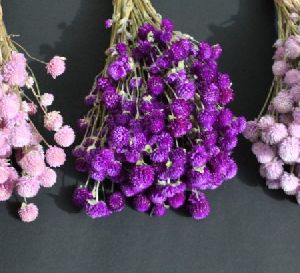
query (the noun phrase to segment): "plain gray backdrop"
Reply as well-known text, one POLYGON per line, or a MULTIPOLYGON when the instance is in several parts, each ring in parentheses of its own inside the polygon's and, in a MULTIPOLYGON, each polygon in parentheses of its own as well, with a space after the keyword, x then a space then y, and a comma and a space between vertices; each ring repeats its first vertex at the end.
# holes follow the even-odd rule
MULTIPOLYGON (((170 211, 166 217, 159 219, 140 214, 129 208, 107 219, 92 220, 75 210, 70 199, 72 186, 82 179, 72 168, 72 158, 59 173, 59 180, 53 189, 42 191, 35 200, 40 209, 40 217, 32 224, 22 224, 16 216, 17 202, 14 198, 8 202, 0 204, 0 273, 7 273, 156 273, 254 273, 294 273, 299 271, 300 208, 292 198, 288 198, 279 191, 274 192, 267 189, 258 174, 258 167, 246 141, 241 139, 240 145, 235 154, 240 168, 239 175, 216 191, 208 193, 212 208, 211 216, 205 220, 198 222, 188 217, 170 211)), ((56 54, 66 56, 68 68, 65 76, 53 81, 46 77, 43 66, 32 64, 45 92, 53 91, 56 97, 55 108, 62 111, 67 122, 74 126, 76 120, 86 112, 82 102, 90 87, 95 76, 103 66, 105 57, 103 53, 108 45, 109 31, 104 30, 103 21, 112 15, 111 0, 2 0, 6 24, 10 33, 22 35, 17 40, 35 56, 47 60, 56 54)), ((243 114, 248 118, 254 118, 262 105, 271 82, 272 45, 276 37, 274 11, 271 0, 153 0, 153 4, 163 16, 173 20, 177 29, 190 34, 198 39, 223 44, 224 53, 220 65, 223 71, 231 74, 237 98, 232 106, 237 115, 243 114)))

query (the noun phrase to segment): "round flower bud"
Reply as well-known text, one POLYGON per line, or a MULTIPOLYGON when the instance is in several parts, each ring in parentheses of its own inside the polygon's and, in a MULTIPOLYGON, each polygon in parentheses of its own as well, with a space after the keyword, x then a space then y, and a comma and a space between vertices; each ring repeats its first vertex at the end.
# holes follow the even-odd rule
POLYGON ((39 211, 37 206, 35 204, 31 203, 28 204, 24 203, 23 203, 21 207, 18 211, 18 212, 20 219, 24 222, 31 222, 35 220, 38 216, 39 211))

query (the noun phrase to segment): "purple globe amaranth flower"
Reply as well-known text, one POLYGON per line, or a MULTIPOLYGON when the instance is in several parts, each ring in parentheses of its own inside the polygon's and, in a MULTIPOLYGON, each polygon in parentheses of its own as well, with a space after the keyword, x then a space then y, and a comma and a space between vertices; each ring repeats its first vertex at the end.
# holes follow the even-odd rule
POLYGON ((121 173, 122 165, 120 162, 116 161, 112 162, 110 162, 107 167, 106 172, 109 177, 116 177, 121 173))
POLYGON ((170 134, 166 132, 162 132, 158 137, 157 139, 157 143, 158 147, 164 150, 168 150, 169 151, 173 145, 173 139, 170 134))
POLYGON ((212 148, 210 147, 214 146, 217 142, 218 138, 218 132, 214 130, 209 130, 211 131, 205 131, 201 133, 202 142, 204 146, 212 148))
POLYGON ((190 80, 184 80, 186 81, 181 81, 177 83, 175 90, 178 97, 184 99, 184 100, 188 100, 194 97, 196 91, 196 87, 194 82, 190 80))
POLYGON ((208 155, 206 149, 203 145, 198 145, 194 146, 189 158, 190 162, 192 167, 200 167, 204 165, 207 161, 208 159, 208 155))
POLYGON ((202 95, 202 101, 205 106, 208 105, 214 105, 218 103, 219 99, 219 90, 216 84, 212 83, 211 83, 207 89, 203 90, 202 95))
POLYGON ((157 217, 162 217, 166 214, 167 210, 164 206, 165 205, 155 205, 152 210, 151 215, 157 217))
POLYGON ((235 118, 232 122, 232 124, 231 124, 233 128, 238 132, 236 133, 241 133, 246 129, 247 123, 246 119, 243 117, 239 117, 235 118))
POLYGON ((222 47, 218 44, 214 45, 212 47, 212 53, 211 58, 215 60, 219 59, 221 57, 222 53, 222 47))
POLYGON ((129 82, 129 86, 131 90, 136 89, 137 89, 141 88, 142 84, 142 79, 139 77, 135 78, 132 78, 129 82))
POLYGON ((197 120, 200 126, 208 130, 211 130, 217 119, 217 111, 213 111, 205 110, 203 111, 198 113, 197 118, 197 120))
POLYGON ((163 78, 157 76, 153 76, 149 78, 147 84, 149 93, 154 96, 156 96, 161 95, 164 91, 165 90, 165 86, 163 78))
POLYGON ((112 19, 109 19, 105 20, 105 28, 108 29, 112 26, 113 22, 113 20, 112 19))
POLYGON ((143 150, 147 143, 147 139, 145 134, 142 132, 136 132, 131 138, 130 143, 130 147, 135 150, 139 151, 143 150))
POLYGON ((171 135, 175 137, 176 138, 182 137, 188 133, 192 128, 192 124, 190 120, 186 119, 176 119, 170 123, 169 128, 171 135))
POLYGON ((204 193, 200 192, 195 193, 193 191, 188 199, 188 209, 192 217, 197 220, 201 220, 205 218, 209 215, 210 211, 210 206, 206 197, 204 193))
POLYGON ((230 75, 226 74, 219 73, 218 78, 217 76, 218 84, 219 88, 222 90, 226 90, 230 89, 231 85, 231 81, 229 76, 230 75))
POLYGON ((179 208, 183 206, 185 202, 185 193, 183 192, 179 193, 177 193, 173 196, 169 198, 168 199, 168 203, 170 206, 170 207, 175 209, 179 208))
POLYGON ((123 63, 119 61, 113 61, 108 67, 107 72, 108 74, 113 80, 118 81, 121 79, 125 78, 127 74, 126 69, 123 63))
POLYGON ((168 160, 168 156, 169 152, 167 150, 161 149, 157 149, 157 150, 152 153, 151 153, 150 157, 151 161, 159 163, 166 162, 168 160))
POLYGON ((162 18, 161 27, 162 29, 166 31, 171 31, 172 33, 173 29, 173 23, 170 19, 164 18, 163 20, 162 18))
POLYGON ((114 87, 110 87, 106 89, 105 90, 102 94, 102 100, 104 104, 105 107, 110 110, 111 109, 115 109, 118 105, 121 99, 119 95, 114 87))
POLYGON ((171 104, 170 107, 170 109, 173 115, 177 118, 187 118, 191 113, 192 109, 190 105, 186 100, 182 99, 174 99, 171 104))
POLYGON ((232 122, 233 118, 233 114, 232 113, 229 109, 225 108, 221 110, 220 111, 218 115, 218 124, 221 128, 227 126, 229 126, 232 122))
POLYGON ((107 88, 112 86, 109 79, 105 77, 101 76, 97 78, 96 83, 97 88, 100 92, 100 90, 103 91, 107 88))
POLYGON ((107 201, 109 209, 114 212, 118 212, 122 211, 125 207, 125 199, 124 195, 120 192, 115 192, 111 194, 110 194, 107 201))
POLYGON ((186 150, 185 150, 182 148, 176 148, 172 150, 171 150, 169 154, 169 157, 172 162, 178 162, 184 164, 186 163, 186 156, 187 158, 186 150))
POLYGON ((162 190, 158 188, 153 188, 155 189, 152 189, 150 193, 148 195, 149 200, 154 204, 162 204, 166 201, 167 197, 164 195, 162 190))
POLYGON ((122 56, 126 56, 128 52, 128 48, 126 44, 121 42, 120 42, 116 44, 116 50, 118 54, 122 56))
POLYGON ((134 149, 129 149, 129 150, 125 152, 125 157, 127 162, 131 163, 135 163, 139 161, 141 158, 141 153, 138 151, 134 149))
POLYGON ((188 57, 192 46, 192 43, 186 39, 182 39, 175 42, 171 45, 170 50, 172 54, 172 59, 176 62, 184 60, 188 57))
POLYGON ((200 42, 198 46, 198 58, 201 60, 207 60, 211 58, 212 56, 213 51, 211 47, 208 43, 204 42, 200 42))
MULTIPOLYGON (((163 69, 167 69, 170 68, 171 64, 171 63, 168 57, 164 56, 157 58, 157 61, 156 59, 155 65, 159 68, 163 69)), ((167 37, 166 37, 167 39, 169 38, 167 37)))
POLYGON ((236 136, 234 137, 228 137, 224 136, 226 137, 221 137, 219 141, 219 144, 220 148, 224 150, 225 151, 230 151, 232 150, 237 146, 238 140, 236 136))
POLYGON ((104 168, 100 169, 100 168, 96 170, 92 168, 92 169, 89 170, 89 176, 93 179, 98 182, 98 183, 103 181, 105 179, 106 175, 106 169, 104 168))
POLYGON ((165 128, 165 118, 163 113, 159 111, 152 111, 150 115, 147 118, 148 129, 151 133, 158 134, 165 128))
POLYGON ((205 190, 210 189, 212 185, 212 176, 210 171, 206 168, 203 168, 205 169, 201 172, 194 170, 190 170, 188 173, 188 186, 190 189, 194 189, 205 190))
POLYGON ((146 212, 150 209, 151 205, 151 203, 149 199, 144 195, 142 194, 138 194, 140 195, 135 196, 133 200, 133 206, 137 211, 142 212, 146 212))
POLYGON ((154 26, 153 26, 150 24, 147 23, 143 24, 143 25, 139 27, 138 32, 138 37, 143 40, 147 39, 147 37, 149 33, 149 32, 154 31, 154 26))
POLYGON ((181 183, 179 184, 175 183, 177 184, 172 185, 174 184, 164 186, 163 190, 162 191, 164 195, 168 198, 170 198, 174 196, 175 194, 185 192, 186 188, 186 183, 181 183))
POLYGON ((95 95, 89 94, 91 95, 86 96, 84 100, 85 105, 88 106, 93 106, 93 105, 96 101, 96 97, 97 99, 96 95, 95 95))
POLYGON ((110 216, 112 214, 111 210, 108 209, 107 204, 103 201, 100 201, 91 203, 87 202, 85 205, 85 211, 87 215, 93 219, 110 216))
POLYGON ((130 133, 128 129, 122 126, 115 127, 111 134, 110 138, 110 142, 113 147, 117 147, 121 148, 129 144, 130 137, 130 133))
POLYGON ((145 189, 151 186, 154 181, 154 171, 152 167, 148 165, 138 165, 133 167, 130 176, 130 184, 131 184, 136 187, 145 189))
POLYGON ((230 89, 225 89, 220 91, 219 102, 220 104, 225 105, 231 102, 234 98, 234 94, 233 90, 229 88, 230 89))
POLYGON ((83 208, 85 205, 87 200, 92 199, 93 197, 92 193, 85 187, 77 187, 74 191, 72 196, 73 202, 78 208, 83 208))
POLYGON ((78 119, 77 122, 77 127, 79 130, 79 131, 83 133, 86 132, 86 131, 88 127, 88 125, 89 125, 87 120, 82 118, 83 119, 78 119))

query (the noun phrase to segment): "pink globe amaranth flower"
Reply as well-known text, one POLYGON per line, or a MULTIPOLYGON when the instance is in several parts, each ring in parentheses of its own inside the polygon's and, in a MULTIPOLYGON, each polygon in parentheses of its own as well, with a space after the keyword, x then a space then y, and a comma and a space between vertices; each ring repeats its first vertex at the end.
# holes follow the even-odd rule
POLYGON ((273 149, 268 145, 264 143, 260 142, 257 142, 252 145, 252 151, 256 156, 259 163, 267 163, 271 161, 272 161, 275 156, 275 153, 273 149))
POLYGON ((285 52, 285 48, 283 47, 278 47, 276 50, 273 58, 276 60, 283 60, 284 58, 285 52))
POLYGON ((282 92, 281 90, 273 100, 272 103, 275 110, 279 113, 287 113, 293 110, 293 98, 289 92, 290 91, 283 90, 282 92))
POLYGON ((43 138, 42 137, 38 131, 30 124, 29 129, 30 127, 31 134, 30 141, 29 145, 35 146, 40 144, 41 143, 43 138))
POLYGON ((275 123, 275 124, 262 131, 261 136, 262 140, 266 143, 272 145, 276 144, 280 142, 286 137, 288 136, 288 132, 286 127, 284 124, 280 123, 275 123))
POLYGON ((300 138, 300 124, 298 124, 293 122, 293 123, 290 124, 288 128, 288 132, 290 136, 298 138, 300 138))
POLYGON ((298 178, 293 174, 289 174, 291 173, 284 172, 280 179, 281 186, 284 191, 287 195, 295 195, 299 187, 299 178, 298 178))
POLYGON ((35 220, 38 216, 39 212, 38 208, 34 203, 30 203, 26 204, 27 203, 23 203, 18 211, 18 212, 20 219, 24 222, 31 222, 35 220))
POLYGON ((31 102, 29 103, 28 104, 28 114, 31 115, 35 115, 37 112, 38 108, 36 104, 32 102, 31 102))
POLYGON ((293 123, 293 117, 292 113, 289 113, 285 114, 280 114, 279 117, 279 122, 285 124, 287 127, 292 121, 293 123))
POLYGON ((298 42, 294 38, 294 36, 290 36, 287 41, 286 41, 284 45, 285 49, 285 55, 290 59, 295 59, 299 57, 300 55, 300 47, 298 42))
POLYGON ((292 69, 290 70, 285 74, 284 81, 287 85, 292 86, 296 84, 300 83, 300 71, 299 71, 296 69, 292 69))
POLYGON ((35 150, 34 150, 27 152, 18 163, 21 167, 28 175, 33 176, 35 177, 41 175, 44 170, 46 166, 44 160, 44 159, 40 152, 35 150))
POLYGON ((296 107, 293 112, 293 114, 292 112, 293 118, 295 123, 300 124, 300 107, 296 107))
POLYGON ((273 74, 276 76, 282 76, 287 72, 288 68, 288 67, 287 63, 283 60, 278 60, 280 61, 275 61, 272 67, 273 74))
POLYGON ((26 59, 24 56, 24 54, 13 51, 12 53, 10 61, 9 61, 3 66, 2 71, 3 81, 13 86, 16 85, 22 87, 25 85, 28 75, 26 69, 26 59))
POLYGON ((273 180, 267 179, 266 181, 266 185, 268 188, 269 189, 279 189, 281 188, 280 179, 277 179, 273 180))
POLYGON ((51 146, 53 147, 48 148, 46 152, 46 161, 50 167, 59 167, 63 165, 66 159, 66 155, 63 149, 59 147, 55 146, 51 146))
POLYGON ((280 178, 280 177, 283 173, 284 169, 283 168, 284 163, 276 158, 269 162, 263 165, 265 177, 270 180, 274 180, 280 178))
POLYGON ((47 72, 49 74, 54 78, 52 79, 56 79, 56 77, 62 75, 65 71, 66 68, 65 63, 66 58, 58 56, 55 56, 48 62, 46 66, 47 72))
POLYGON ((24 123, 19 126, 14 126, 16 127, 12 128, 10 138, 11 145, 16 148, 20 148, 29 145, 31 138, 31 131, 29 125, 26 123, 24 123))
POLYGON ((11 155, 12 149, 12 148, 9 142, 9 137, 8 130, 4 130, 0 131, 0 158, 7 158, 11 155))
POLYGON ((294 101, 296 102, 300 102, 300 85, 296 85, 294 86, 290 89, 290 93, 293 98, 294 101))
POLYGON ((246 127, 243 133, 243 136, 250 141, 253 142, 257 141, 259 136, 259 130, 258 125, 256 121, 248 121, 246 125, 246 127))
POLYGON ((4 183, 0 184, 0 201, 7 201, 12 195, 15 184, 12 180, 9 180, 4 183))
POLYGON ((6 166, 0 166, 0 184, 2 184, 6 182, 7 182, 7 181, 9 178, 10 172, 8 167, 6 166))
POLYGON ((44 126, 47 130, 51 131, 55 131, 59 130, 62 126, 63 122, 63 118, 60 113, 61 112, 55 111, 54 111, 47 113, 44 117, 44 126))
POLYGON ((278 48, 284 46, 284 42, 282 38, 281 40, 280 38, 276 40, 273 46, 276 48, 278 48))
POLYGON ((52 104, 54 100, 54 95, 49 93, 44 93, 40 98, 40 102, 42 106, 47 107, 51 105, 52 105, 52 104))
POLYGON ((274 124, 275 124, 275 118, 270 115, 264 115, 266 116, 262 116, 258 121, 257 124, 259 129, 263 130, 266 129, 274 124))
POLYGON ((16 188, 18 195, 24 198, 30 198, 36 196, 40 188, 40 184, 38 180, 35 178, 27 176, 23 176, 19 178, 16 184, 16 188))
POLYGON ((54 136, 54 139, 57 144, 63 147, 68 147, 72 145, 75 139, 75 134, 73 129, 69 126, 65 125, 56 132, 54 136))
POLYGON ((16 93, 12 92, 9 92, 3 96, 0 100, 0 117, 6 120, 9 120, 15 118, 20 110, 20 101, 16 93))
POLYGON ((292 163, 296 162, 299 157, 300 147, 299 149, 300 144, 299 139, 298 139, 294 137, 287 137, 279 144, 278 149, 278 153, 281 159, 286 163, 292 163))
POLYGON ((39 180, 41 186, 48 188, 52 187, 56 182, 57 176, 55 171, 50 168, 46 167, 43 172, 38 176, 38 180, 39 180))

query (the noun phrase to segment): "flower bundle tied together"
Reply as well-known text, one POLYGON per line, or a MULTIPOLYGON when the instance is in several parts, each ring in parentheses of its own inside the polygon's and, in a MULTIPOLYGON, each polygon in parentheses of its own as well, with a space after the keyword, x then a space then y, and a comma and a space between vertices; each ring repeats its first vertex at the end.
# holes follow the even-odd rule
POLYGON ((12 35, 8 35, 2 18, 2 10, 0 4, 0 201, 7 201, 12 195, 15 188, 17 195, 24 199, 18 214, 23 222, 29 222, 34 221, 38 215, 38 209, 36 205, 26 201, 36 195, 41 187, 52 187, 56 181, 56 173, 51 167, 55 168, 64 164, 65 158, 65 153, 63 148, 49 145, 36 128, 32 120, 40 111, 44 117, 44 126, 47 130, 55 132, 54 139, 57 144, 62 147, 68 147, 74 142, 74 131, 68 126, 63 126, 63 119, 61 115, 58 111, 48 111, 48 108, 52 103, 55 97, 49 93, 42 94, 33 72, 27 63, 27 60, 23 52, 30 58, 43 63, 48 73, 54 78, 64 73, 65 67, 65 58, 56 56, 48 64, 38 60, 30 56, 24 48, 12 39, 12 35))
POLYGON ((252 142, 252 150, 260 164, 260 175, 266 179, 267 188, 272 189, 282 189, 288 195, 296 195, 298 201, 300 204, 300 115, 300 71, 299 67, 300 53, 300 4, 298 0, 276 0, 275 3, 277 13, 278 27, 278 39, 275 44, 274 64, 272 68, 274 76, 273 82, 268 96, 264 105, 257 119, 253 121, 249 121, 244 132, 244 136, 252 142))
POLYGON ((84 209, 89 216, 93 218, 108 216, 117 211, 121 211, 125 205, 125 200, 129 200, 138 212, 148 212, 154 216, 164 216, 168 207, 176 209, 185 206, 194 219, 202 219, 209 215, 210 207, 204 191, 217 189, 224 181, 232 178, 236 175, 237 167, 231 155, 237 143, 238 134, 242 132, 246 123, 244 118, 236 118, 226 105, 234 99, 229 76, 218 71, 217 61, 222 52, 220 45, 212 46, 205 42, 199 43, 190 36, 173 30, 173 24, 169 19, 161 19, 148 0, 114 0, 114 16, 104 23, 107 28, 112 27, 111 41, 104 70, 97 76, 93 88, 84 101, 91 109, 85 117, 79 120, 79 127, 85 134, 82 143, 73 150, 76 159, 76 169, 81 172, 88 172, 89 178, 85 184, 75 190, 73 198, 76 205, 84 209))

